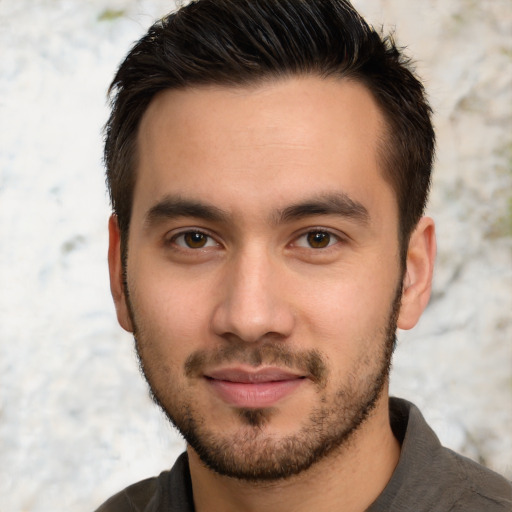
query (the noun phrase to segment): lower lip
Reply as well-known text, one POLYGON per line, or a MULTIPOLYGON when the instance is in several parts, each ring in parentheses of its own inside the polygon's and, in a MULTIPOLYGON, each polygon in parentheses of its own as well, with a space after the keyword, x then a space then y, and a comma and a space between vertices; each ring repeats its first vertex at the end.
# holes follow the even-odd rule
POLYGON ((299 379, 252 383, 245 383, 226 381, 211 379, 206 379, 209 384, 225 403, 239 407, 254 408, 270 407, 274 405, 280 400, 291 394, 294 391, 303 383, 304 379, 299 379))

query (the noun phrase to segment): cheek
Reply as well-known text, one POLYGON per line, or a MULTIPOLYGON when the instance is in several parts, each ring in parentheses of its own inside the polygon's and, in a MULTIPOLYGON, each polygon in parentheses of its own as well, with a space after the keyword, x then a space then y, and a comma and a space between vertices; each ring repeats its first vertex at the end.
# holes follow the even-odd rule
POLYGON ((144 343, 153 356, 162 358, 179 366, 187 356, 204 342, 209 322, 207 311, 211 297, 204 286, 199 286, 186 280, 160 272, 129 275, 128 283, 132 307, 136 325, 139 332, 138 338, 140 343, 144 343))
POLYGON ((387 277, 383 279, 372 278, 367 274, 358 275, 354 272, 347 271, 326 276, 321 280, 317 279, 313 288, 309 276, 301 276, 301 283, 296 287, 293 295, 297 300, 304 315, 319 328, 326 330, 331 329, 335 332, 364 329, 369 325, 377 325, 388 316, 393 299, 396 283, 387 277))
POLYGON ((304 288, 301 292, 298 287, 295 293, 297 309, 302 320, 299 325, 304 334, 298 337, 299 340, 313 340, 320 351, 348 369, 355 359, 364 358, 381 344, 385 337, 392 308, 396 284, 388 279, 378 282, 366 276, 356 280, 357 275, 353 272, 350 277, 333 276, 321 282, 314 289, 304 288), (303 293, 305 289, 310 289, 309 293, 303 293))

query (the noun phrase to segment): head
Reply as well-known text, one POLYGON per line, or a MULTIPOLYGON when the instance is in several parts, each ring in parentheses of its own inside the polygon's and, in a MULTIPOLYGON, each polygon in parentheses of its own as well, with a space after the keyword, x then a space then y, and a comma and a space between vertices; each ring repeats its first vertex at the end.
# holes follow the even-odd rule
POLYGON ((428 190, 434 138, 422 87, 407 68, 396 47, 370 29, 347 2, 331 0, 200 0, 157 23, 133 48, 116 75, 112 87, 115 93, 105 148, 108 178, 115 215, 111 220, 109 259, 112 289, 121 326, 134 333, 141 365, 157 402, 184 435, 192 450, 207 466, 224 475, 255 480, 284 478, 301 472, 350 443, 356 432, 368 431, 387 417, 386 389, 397 325, 409 329, 417 320, 428 299, 434 249, 432 223, 421 218, 428 190))
POLYGON ((202 0, 189 4, 155 23, 141 40, 137 42, 121 65, 111 85, 112 113, 106 125, 105 159, 108 185, 112 205, 121 229, 124 259, 129 232, 134 188, 137 178, 137 135, 141 120, 153 98, 161 91, 207 85, 243 86, 285 77, 311 75, 357 81, 368 89, 380 108, 387 125, 379 145, 383 176, 395 191, 399 214, 399 230, 402 263, 404 263, 409 237, 424 211, 429 191, 435 139, 430 117, 431 110, 426 100, 422 84, 414 75, 407 59, 395 45, 391 37, 383 37, 367 24, 347 0, 202 0))

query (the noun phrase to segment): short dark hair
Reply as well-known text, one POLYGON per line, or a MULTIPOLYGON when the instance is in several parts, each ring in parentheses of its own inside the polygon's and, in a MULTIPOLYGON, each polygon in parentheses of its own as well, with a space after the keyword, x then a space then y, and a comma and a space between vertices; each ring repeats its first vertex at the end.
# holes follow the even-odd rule
POLYGON ((347 0, 196 0, 156 22, 133 47, 119 68, 109 89, 112 111, 107 123, 104 156, 107 172, 107 182, 113 209, 118 218, 125 255, 136 175, 137 150, 136 139, 140 121, 153 97, 160 91, 209 84, 232 86, 248 85, 259 81, 297 75, 313 75, 355 80, 367 87, 381 109, 387 124, 385 136, 380 146, 380 155, 384 176, 396 192, 399 214, 399 229, 403 264, 406 254, 409 237, 424 211, 430 186, 435 140, 431 119, 431 109, 426 99, 424 88, 413 72, 410 62, 396 46, 391 36, 384 37, 370 27, 347 0))

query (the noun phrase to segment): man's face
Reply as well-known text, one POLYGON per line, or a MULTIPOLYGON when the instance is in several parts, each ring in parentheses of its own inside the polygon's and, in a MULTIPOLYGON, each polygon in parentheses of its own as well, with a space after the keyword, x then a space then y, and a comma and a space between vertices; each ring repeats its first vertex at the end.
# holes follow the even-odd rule
POLYGON ((201 87, 161 93, 150 105, 141 123, 138 140, 138 163, 126 269, 127 298, 118 298, 121 324, 135 333, 141 364, 156 399, 205 463, 222 474, 248 479, 278 478, 299 472, 346 441, 352 431, 363 427, 370 410, 387 399, 384 393, 399 307, 402 275, 399 267, 398 216, 395 195, 383 176, 378 157, 378 144, 384 133, 384 119, 366 88, 354 82, 306 77, 241 88, 201 87))

